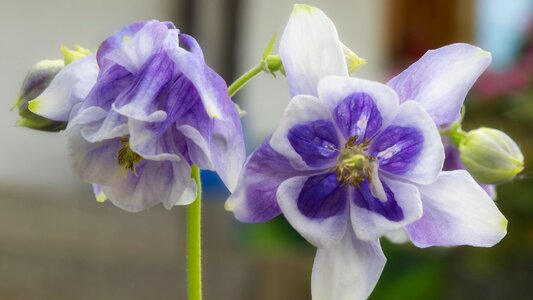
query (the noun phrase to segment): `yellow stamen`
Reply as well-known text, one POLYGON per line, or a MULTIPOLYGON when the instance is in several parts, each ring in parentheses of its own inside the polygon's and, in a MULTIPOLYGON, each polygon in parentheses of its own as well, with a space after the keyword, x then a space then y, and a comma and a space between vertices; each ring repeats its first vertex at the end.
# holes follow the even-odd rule
POLYGON ((124 136, 120 139, 120 143, 122 146, 118 153, 118 164, 122 166, 126 171, 133 171, 136 177, 138 174, 136 168, 136 164, 143 160, 143 157, 131 150, 129 143, 129 136, 124 136))

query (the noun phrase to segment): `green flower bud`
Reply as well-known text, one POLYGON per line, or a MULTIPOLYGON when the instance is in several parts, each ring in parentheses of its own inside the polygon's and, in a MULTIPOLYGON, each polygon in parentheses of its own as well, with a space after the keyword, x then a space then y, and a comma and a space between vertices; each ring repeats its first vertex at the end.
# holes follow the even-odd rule
POLYGON ((495 129, 487 128, 480 128, 467 133, 465 138, 459 143, 459 150, 461 159, 470 173, 472 174, 477 181, 487 184, 496 184, 504 182, 511 179, 523 170, 524 166, 524 157, 518 145, 507 135, 503 132, 495 129))
POLYGON ((17 100, 12 107, 12 109, 18 108, 20 117, 16 124, 21 126, 44 131, 60 131, 66 127, 66 122, 61 122, 47 119, 31 112, 28 108, 28 102, 37 97, 46 89, 55 76, 64 66, 63 60, 43 60, 34 65, 27 75, 23 83, 17 100))

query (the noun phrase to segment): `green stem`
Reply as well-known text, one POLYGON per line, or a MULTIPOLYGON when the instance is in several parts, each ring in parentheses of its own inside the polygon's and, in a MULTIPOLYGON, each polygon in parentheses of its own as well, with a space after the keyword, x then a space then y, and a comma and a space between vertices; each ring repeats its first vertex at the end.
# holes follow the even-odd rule
POLYGON ((201 185, 200 172, 199 168, 192 164, 192 169, 191 176, 195 181, 197 185, 197 196, 194 202, 187 206, 187 249, 188 257, 187 255, 188 277, 188 294, 189 300, 202 300, 201 251, 201 192, 202 190, 201 185))
POLYGON ((228 87, 228 93, 230 97, 233 97, 245 84, 256 76, 260 73, 265 69, 265 63, 266 62, 262 61, 260 63, 241 76, 234 82, 228 87))

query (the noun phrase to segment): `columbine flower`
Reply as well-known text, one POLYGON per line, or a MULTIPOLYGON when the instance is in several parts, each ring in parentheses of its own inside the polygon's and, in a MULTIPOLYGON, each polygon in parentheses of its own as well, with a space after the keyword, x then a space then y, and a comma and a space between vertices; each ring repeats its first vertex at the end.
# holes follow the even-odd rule
POLYGON ((444 158, 444 150, 437 127, 423 107, 415 101, 404 101, 400 106, 400 98, 394 90, 384 84, 348 77, 348 70, 334 25, 319 9, 297 4, 281 39, 280 54, 287 76, 292 98, 277 130, 248 159, 240 176, 238 187, 226 204, 238 219, 245 222, 263 222, 283 213, 292 226, 311 243, 318 248, 312 275, 312 294, 314 300, 347 299, 361 299, 369 296, 381 273, 386 261, 378 242, 381 236, 405 229, 412 242, 418 247, 463 245, 490 246, 498 242, 506 233, 506 221, 493 202, 466 171, 441 172, 444 158))
POLYGON ((99 201, 108 199, 119 207, 129 211, 138 211, 161 202, 168 208, 177 204, 188 204, 195 199, 196 188, 191 176, 191 163, 202 169, 216 170, 231 191, 235 187, 238 173, 244 159, 244 144, 238 112, 228 96, 226 85, 222 78, 205 64, 203 54, 195 39, 178 31, 170 22, 149 21, 130 24, 112 35, 100 45, 96 55, 91 55, 75 61, 58 74, 48 89, 36 99, 30 102, 30 108, 33 112, 50 119, 68 121, 67 131, 73 164, 78 173, 84 180, 94 184, 95 195, 99 201), (79 78, 83 79, 90 84, 81 84, 79 78), (80 86, 84 86, 83 93, 79 92, 80 86))

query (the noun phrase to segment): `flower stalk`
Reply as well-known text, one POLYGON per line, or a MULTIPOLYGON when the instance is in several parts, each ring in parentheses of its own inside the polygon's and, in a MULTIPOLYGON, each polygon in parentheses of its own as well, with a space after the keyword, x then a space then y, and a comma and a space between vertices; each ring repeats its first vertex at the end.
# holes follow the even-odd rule
POLYGON ((200 172, 199 168, 194 165, 192 165, 191 177, 195 180, 197 187, 197 196, 194 202, 187 206, 187 255, 188 277, 188 300, 202 300, 202 281, 201 258, 201 192, 202 190, 201 185, 200 172))

